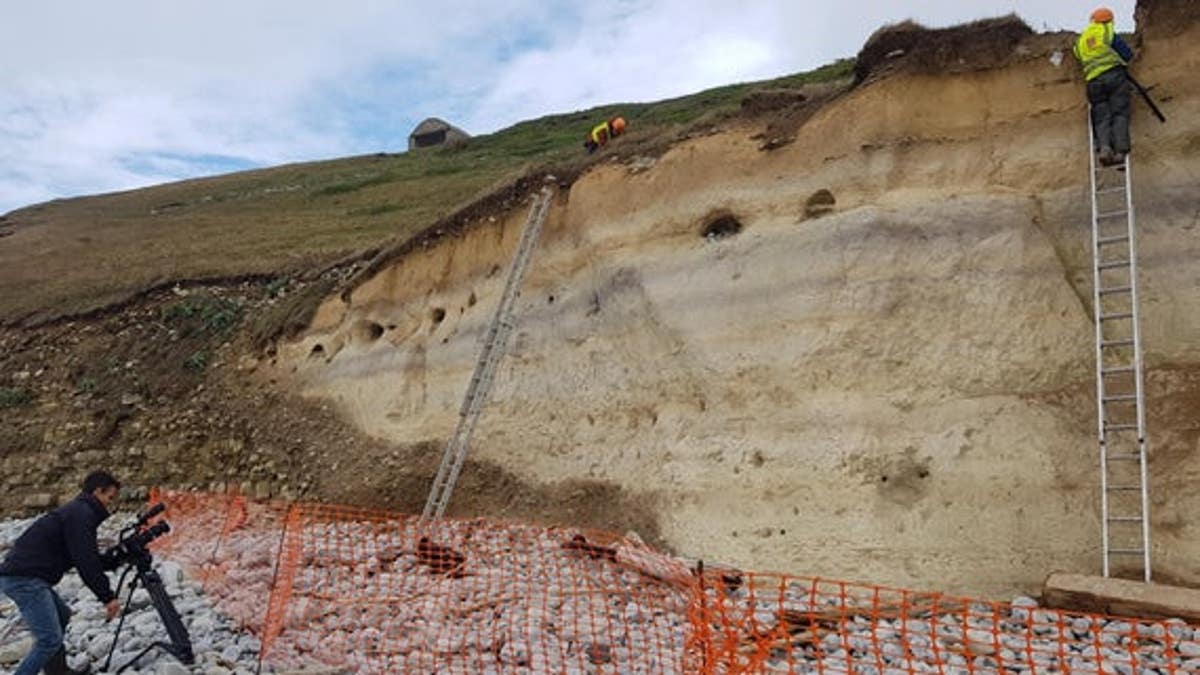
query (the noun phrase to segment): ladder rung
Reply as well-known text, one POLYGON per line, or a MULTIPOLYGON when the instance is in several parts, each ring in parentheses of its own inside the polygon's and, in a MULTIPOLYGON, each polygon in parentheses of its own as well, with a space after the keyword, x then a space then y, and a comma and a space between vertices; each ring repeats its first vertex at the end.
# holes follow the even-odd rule
POLYGON ((1139 516, 1111 516, 1106 519, 1110 522, 1119 522, 1126 523, 1135 522, 1140 523, 1144 520, 1139 516))
POLYGON ((1111 194, 1119 192, 1124 192, 1125 190, 1124 185, 1118 187, 1101 189, 1096 191, 1097 195, 1111 194))
POLYGON ((1115 269, 1130 266, 1130 260, 1115 260, 1111 261, 1103 262, 1098 266, 1100 270, 1115 269))
POLYGON ((1135 453, 1124 453, 1120 454, 1108 455, 1107 460, 1124 461, 1136 461, 1140 459, 1140 455, 1135 453))
POLYGON ((1122 340, 1106 341, 1102 341, 1101 346, 1102 348, 1107 347, 1134 346, 1134 339, 1122 339, 1122 340))
POLYGON ((1140 491, 1142 487, 1135 485, 1122 485, 1118 486, 1108 486, 1108 491, 1140 491))
POLYGON ((1137 425, 1135 424, 1105 424, 1105 431, 1118 431, 1137 430, 1137 425))
POLYGON ((1123 313, 1119 313, 1107 315, 1101 315, 1101 321, 1120 320, 1133 318, 1133 312, 1125 312, 1123 313))
POLYGON ((1135 367, 1131 366, 1126 366, 1122 367, 1115 367, 1102 369, 1102 375, 1110 375, 1130 373, 1135 372, 1135 367))
POLYGON ((1132 286, 1120 286, 1122 287, 1103 288, 1099 289, 1099 294, 1104 295, 1122 293, 1127 293, 1132 292, 1132 286))
POLYGON ((1103 399, 1105 402, 1114 401, 1135 401, 1137 398, 1136 394, 1120 394, 1118 395, 1113 395, 1104 397, 1103 399))
POLYGON ((1119 548, 1110 548, 1109 553, 1113 555, 1141 555, 1145 552, 1142 549, 1134 548, 1129 549, 1119 548))
POLYGON ((1129 212, 1123 209, 1113 210, 1115 211, 1104 212, 1097 214, 1097 218, 1106 218, 1118 216, 1127 214, 1129 212))
POLYGON ((1103 245, 1124 241, 1128 241, 1129 238, 1128 235, 1117 235, 1119 236, 1105 237, 1100 238, 1097 240, 1097 244, 1102 246, 1103 245))

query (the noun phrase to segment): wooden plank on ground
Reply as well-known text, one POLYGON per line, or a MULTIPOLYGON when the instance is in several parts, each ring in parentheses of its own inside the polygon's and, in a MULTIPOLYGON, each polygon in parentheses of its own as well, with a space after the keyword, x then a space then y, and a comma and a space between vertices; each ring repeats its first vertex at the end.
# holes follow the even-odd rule
POLYGON ((1140 618, 1153 618, 1157 619, 1178 618, 1193 624, 1200 624, 1200 590, 1126 580, 1074 574, 1054 573, 1047 578, 1043 586, 1042 605, 1049 608, 1140 618))

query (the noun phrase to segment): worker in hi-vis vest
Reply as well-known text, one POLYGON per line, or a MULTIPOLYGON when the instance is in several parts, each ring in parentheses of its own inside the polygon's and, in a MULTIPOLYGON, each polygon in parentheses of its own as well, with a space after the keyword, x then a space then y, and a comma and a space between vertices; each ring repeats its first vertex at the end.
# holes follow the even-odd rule
POLYGON ((589 154, 593 153, 608 142, 609 139, 621 135, 625 129, 626 123, 622 117, 618 116, 595 126, 588 135, 584 143, 584 146, 589 154))
POLYGON ((1130 149, 1129 125, 1130 121, 1131 95, 1126 66, 1134 57, 1133 51, 1115 32, 1113 12, 1107 8, 1098 8, 1092 14, 1090 23, 1075 44, 1074 53, 1082 66, 1087 85, 1087 96, 1091 109, 1091 117, 1099 161, 1104 165, 1121 165, 1130 149))

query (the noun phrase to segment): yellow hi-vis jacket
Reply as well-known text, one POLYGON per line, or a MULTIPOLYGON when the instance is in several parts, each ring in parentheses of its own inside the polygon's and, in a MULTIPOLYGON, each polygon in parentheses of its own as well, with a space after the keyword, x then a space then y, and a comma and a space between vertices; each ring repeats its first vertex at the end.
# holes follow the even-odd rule
POLYGON ((609 127, 609 122, 607 121, 595 126, 590 133, 590 137, 593 142, 599 145, 604 145, 609 139, 611 135, 609 127))
POLYGON ((1081 62, 1086 80, 1090 81, 1115 67, 1127 65, 1121 57, 1112 47, 1115 34, 1115 27, 1111 22, 1101 23, 1092 22, 1083 32, 1075 44, 1074 53, 1077 59, 1081 62))

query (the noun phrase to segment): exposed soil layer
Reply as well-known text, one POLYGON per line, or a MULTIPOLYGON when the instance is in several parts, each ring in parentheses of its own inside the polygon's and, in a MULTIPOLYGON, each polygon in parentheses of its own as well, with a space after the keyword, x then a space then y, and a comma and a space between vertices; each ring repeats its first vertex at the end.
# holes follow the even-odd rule
POLYGON ((944 29, 929 29, 911 21, 881 28, 870 37, 858 54, 855 69, 856 83, 861 83, 886 71, 899 70, 929 74, 946 74, 1003 67, 1013 58, 1015 47, 1034 33, 1031 28, 1015 15, 984 20, 944 29))
MULTIPOLYGON (((239 490, 252 496, 315 500, 420 513, 442 452, 442 439, 417 439, 410 443, 387 443, 361 434, 331 408, 289 394, 256 372, 264 353, 256 346, 272 311, 311 288, 329 288, 330 279, 270 285, 254 281, 225 285, 178 287, 149 293, 117 310, 30 329, 0 329, 0 464, 3 468, 0 508, 7 513, 33 513, 72 496, 83 473, 100 466, 114 471, 131 487, 127 496, 137 499, 148 486, 239 490)), ((468 460, 448 513, 638 532, 647 542, 660 543, 651 493, 635 495, 599 480, 579 480, 533 486, 493 463, 468 460)))
POLYGON ((1186 32, 1200 17, 1200 4, 1192 0, 1138 0, 1135 12, 1139 32, 1143 37, 1162 38, 1170 37, 1186 32))
POLYGON ((752 137, 761 141, 760 150, 774 150, 792 142, 800 128, 822 109, 848 90, 851 83, 847 81, 808 85, 796 89, 769 90, 752 93, 742 101, 742 117, 758 124, 763 124, 763 131, 752 137))

